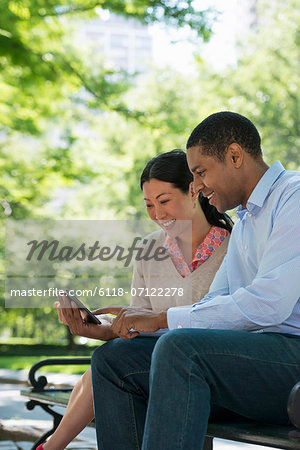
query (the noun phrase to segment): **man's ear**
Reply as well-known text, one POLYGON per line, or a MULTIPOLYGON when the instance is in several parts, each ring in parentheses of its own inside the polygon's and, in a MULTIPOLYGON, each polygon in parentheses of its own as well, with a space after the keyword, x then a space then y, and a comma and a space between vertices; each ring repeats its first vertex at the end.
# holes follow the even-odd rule
POLYGON ((244 159, 244 151, 240 145, 236 143, 233 143, 229 145, 226 155, 227 160, 237 169, 241 167, 244 159))

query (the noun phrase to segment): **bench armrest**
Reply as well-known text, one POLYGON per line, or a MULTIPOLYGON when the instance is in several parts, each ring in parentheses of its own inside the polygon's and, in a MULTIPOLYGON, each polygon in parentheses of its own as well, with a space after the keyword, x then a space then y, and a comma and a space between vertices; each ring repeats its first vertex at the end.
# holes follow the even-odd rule
POLYGON ((36 372, 43 366, 56 365, 74 365, 87 364, 87 365, 91 363, 91 358, 85 357, 87 358, 56 358, 46 359, 38 362, 33 365, 30 370, 28 375, 29 381, 33 388, 32 391, 38 390, 42 390, 48 383, 46 376, 39 376, 37 380, 35 377, 36 372))

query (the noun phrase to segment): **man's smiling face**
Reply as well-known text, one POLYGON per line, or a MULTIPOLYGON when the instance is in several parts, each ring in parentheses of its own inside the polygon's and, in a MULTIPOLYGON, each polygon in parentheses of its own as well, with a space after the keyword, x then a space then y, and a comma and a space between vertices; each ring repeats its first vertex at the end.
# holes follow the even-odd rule
POLYGON ((234 208, 243 202, 243 193, 241 189, 239 173, 234 164, 230 148, 226 152, 224 161, 220 161, 214 157, 203 154, 200 146, 192 146, 187 151, 187 159, 189 167, 194 177, 194 188, 195 192, 201 191, 205 197, 209 198, 209 203, 215 206, 217 210, 221 213, 234 208))

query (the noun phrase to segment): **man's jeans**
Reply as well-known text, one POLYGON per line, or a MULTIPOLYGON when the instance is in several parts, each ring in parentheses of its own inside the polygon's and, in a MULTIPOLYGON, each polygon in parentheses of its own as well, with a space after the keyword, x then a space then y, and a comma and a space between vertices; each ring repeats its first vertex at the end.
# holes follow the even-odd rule
POLYGON ((275 423, 288 423, 286 406, 289 393, 294 384, 300 380, 300 337, 271 333, 254 333, 239 331, 219 330, 181 329, 171 331, 159 338, 137 338, 128 341, 116 339, 104 344, 95 351, 92 358, 92 374, 98 446, 99 450, 131 450, 135 449, 152 450, 197 450, 202 448, 210 414, 214 415, 216 411, 230 414, 234 413, 250 419, 275 423))

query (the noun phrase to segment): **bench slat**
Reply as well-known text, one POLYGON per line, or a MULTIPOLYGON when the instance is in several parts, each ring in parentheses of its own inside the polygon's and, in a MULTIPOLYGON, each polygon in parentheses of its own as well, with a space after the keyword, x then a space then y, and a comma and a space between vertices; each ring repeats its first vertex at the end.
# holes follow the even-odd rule
POLYGON ((46 389, 42 391, 36 391, 36 392, 28 390, 22 390, 20 395, 27 397, 31 400, 36 400, 42 403, 50 405, 54 405, 66 407, 68 403, 72 389, 71 388, 65 389, 60 390, 56 389, 46 389))
POLYGON ((292 425, 288 426, 280 425, 266 424, 255 422, 246 421, 244 422, 223 422, 209 423, 207 433, 208 436, 252 444, 268 446, 269 447, 287 449, 300 449, 300 434, 298 438, 293 438, 293 434, 295 433, 295 429, 292 425))

